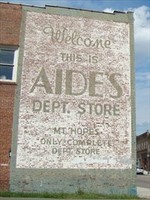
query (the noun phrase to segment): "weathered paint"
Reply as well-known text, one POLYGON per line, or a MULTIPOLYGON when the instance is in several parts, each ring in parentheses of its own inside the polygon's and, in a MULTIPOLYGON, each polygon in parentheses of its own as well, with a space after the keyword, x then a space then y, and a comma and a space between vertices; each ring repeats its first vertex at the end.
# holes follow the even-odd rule
POLYGON ((74 192, 81 190, 88 192, 109 193, 135 193, 134 186, 134 170, 133 165, 134 155, 134 138, 132 130, 134 129, 134 116, 132 113, 132 86, 131 72, 132 68, 131 45, 131 34, 130 29, 132 25, 131 14, 122 14, 123 17, 119 19, 117 15, 107 14, 107 17, 99 18, 105 13, 93 13, 86 11, 77 11, 78 17, 75 14, 74 9, 71 13, 65 9, 48 9, 46 11, 39 9, 25 9, 22 27, 24 37, 20 56, 21 69, 18 75, 21 84, 18 88, 18 94, 16 102, 16 116, 14 124, 14 160, 12 160, 12 169, 11 190, 15 191, 19 180, 22 183, 17 190, 28 191, 31 187, 31 191, 74 192), (110 17, 114 18, 113 22, 110 17), (14 174, 16 177, 14 182, 14 174))

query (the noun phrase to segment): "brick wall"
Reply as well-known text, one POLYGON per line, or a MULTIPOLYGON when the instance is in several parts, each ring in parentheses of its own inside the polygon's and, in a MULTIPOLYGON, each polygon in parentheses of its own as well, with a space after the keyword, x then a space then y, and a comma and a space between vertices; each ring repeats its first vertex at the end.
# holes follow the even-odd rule
POLYGON ((11 148, 12 126, 13 119, 13 115, 14 97, 16 84, 5 84, 1 82, 0 83, 0 189, 3 190, 7 190, 9 185, 9 171, 10 161, 9 152, 11 148))
MULTIPOLYGON (((10 161, 9 152, 11 148, 12 129, 13 121, 13 120, 14 98, 15 94, 16 83, 9 82, 5 82, 0 80, 0 191, 5 191, 9 190, 9 181, 10 161)), ((21 20, 21 7, 20 5, 16 5, 5 3, 0 3, 0 46, 19 46, 19 36, 21 20)))
POLYGON ((10 4, 0 3, 0 45, 18 45, 19 43, 20 23, 21 23, 22 8, 21 5, 10 4))

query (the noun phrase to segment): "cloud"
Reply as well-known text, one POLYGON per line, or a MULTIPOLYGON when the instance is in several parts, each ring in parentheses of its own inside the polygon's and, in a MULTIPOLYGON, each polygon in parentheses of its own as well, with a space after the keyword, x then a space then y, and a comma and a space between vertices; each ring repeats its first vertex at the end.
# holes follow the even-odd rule
POLYGON ((135 46, 136 66, 137 70, 136 75, 136 111, 137 133, 141 133, 145 131, 150 128, 150 74, 149 67, 148 67, 150 63, 150 46, 149 48, 150 40, 150 8, 146 6, 141 6, 141 7, 133 9, 135 21, 134 25, 135 39, 135 46))
POLYGON ((150 73, 148 72, 139 72, 141 73, 137 73, 136 77, 136 81, 145 81, 143 82, 148 81, 149 83, 150 79, 150 73))
POLYGON ((107 8, 103 10, 104 12, 113 13, 114 11, 115 10, 111 8, 107 8))
POLYGON ((133 9, 134 13, 135 23, 135 48, 136 58, 136 63, 137 65, 140 58, 142 62, 146 59, 148 60, 148 61, 147 65, 150 61, 150 46, 149 48, 150 40, 150 8, 146 6, 141 6, 141 7, 133 9))
POLYGON ((137 124, 142 124, 144 122, 150 122, 150 88, 147 86, 141 86, 141 84, 139 84, 136 89, 136 114, 137 124))
POLYGON ((147 129, 149 129, 150 127, 150 73, 148 72, 137 72, 136 77, 136 117, 137 131, 138 133, 142 132, 141 133, 147 129), (145 130, 144 129, 145 127, 145 130))

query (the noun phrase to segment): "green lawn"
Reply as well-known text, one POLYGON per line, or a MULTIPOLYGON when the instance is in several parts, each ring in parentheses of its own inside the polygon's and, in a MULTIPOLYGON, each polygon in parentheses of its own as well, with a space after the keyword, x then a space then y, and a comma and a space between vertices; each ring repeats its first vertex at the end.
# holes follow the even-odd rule
POLYGON ((78 191, 80 192, 74 194, 62 193, 57 194, 55 193, 56 194, 42 193, 22 193, 6 192, 0 192, 0 197, 26 197, 35 198, 33 197, 42 198, 48 198, 65 199, 134 199, 132 200, 140 199, 140 198, 136 196, 120 195, 109 195, 97 194, 87 193, 83 193, 82 191, 78 191))

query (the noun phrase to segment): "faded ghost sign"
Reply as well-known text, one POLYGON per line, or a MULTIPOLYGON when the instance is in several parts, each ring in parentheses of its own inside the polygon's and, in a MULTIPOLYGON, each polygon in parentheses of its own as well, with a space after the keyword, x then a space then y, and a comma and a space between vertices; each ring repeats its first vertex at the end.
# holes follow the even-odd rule
POLYGON ((22 68, 18 130, 17 153, 17 168, 85 168, 83 169, 104 168, 109 169, 116 168, 120 169, 131 168, 131 99, 130 69, 129 24, 85 18, 78 18, 67 16, 54 15, 32 12, 27 12, 25 24, 25 32, 22 68))

